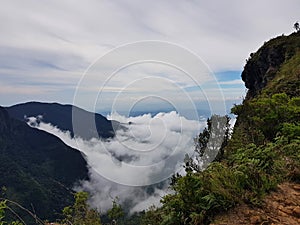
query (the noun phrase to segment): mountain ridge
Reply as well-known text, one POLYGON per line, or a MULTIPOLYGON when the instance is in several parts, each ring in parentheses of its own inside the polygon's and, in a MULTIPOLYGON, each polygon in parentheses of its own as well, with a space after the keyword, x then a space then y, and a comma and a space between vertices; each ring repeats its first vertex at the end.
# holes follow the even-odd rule
POLYGON ((90 112, 75 106, 68 104, 53 103, 39 102, 27 102, 11 106, 6 108, 8 112, 12 117, 22 121, 26 121, 26 117, 33 117, 42 116, 42 121, 46 123, 50 123, 63 131, 69 131, 72 137, 75 135, 80 137, 84 139, 99 138, 105 138, 103 139, 113 138, 115 129, 117 129, 119 125, 117 121, 110 121, 100 114, 90 112), (73 118, 75 114, 76 118, 76 131, 74 131, 73 122, 73 118))
MULTIPOLYGON (((245 83, 246 88, 248 88, 248 92, 246 98, 247 99, 253 98, 260 93, 262 89, 266 87, 269 83, 273 82, 276 75, 280 70, 283 64, 290 60, 296 55, 300 48, 300 32, 295 32, 288 36, 284 36, 284 35, 273 38, 260 47, 255 53, 251 53, 249 58, 248 58, 243 71, 241 75, 242 79, 245 83)), ((297 77, 289 77, 290 81, 295 81, 295 86, 288 85, 290 89, 295 89, 298 85, 298 92, 293 95, 299 95, 300 77, 296 76, 297 77)))
MULTIPOLYGON (((2 107, 0 107, 0 174, 1 178, 0 183, 0 187, 5 187, 5 197, 18 203, 29 209, 33 208, 37 215, 43 219, 56 219, 65 205, 72 203, 73 199, 72 189, 74 185, 81 180, 88 179, 88 173, 87 164, 83 156, 78 150, 71 148, 63 143, 60 139, 46 132, 29 127, 26 123, 10 117, 8 112, 2 107)), ((14 209, 21 215, 28 219, 28 224, 35 224, 24 212, 14 209)))

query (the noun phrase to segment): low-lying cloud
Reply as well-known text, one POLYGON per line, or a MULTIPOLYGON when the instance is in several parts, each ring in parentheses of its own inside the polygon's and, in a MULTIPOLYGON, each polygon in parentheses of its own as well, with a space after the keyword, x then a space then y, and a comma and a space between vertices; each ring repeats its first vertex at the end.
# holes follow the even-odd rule
POLYGON ((115 138, 104 140, 97 139, 85 140, 79 137, 71 138, 70 132, 63 132, 53 125, 40 122, 36 124, 37 118, 29 118, 28 124, 33 127, 43 130, 58 137, 65 143, 71 147, 78 149, 84 154, 89 167, 90 181, 82 181, 81 186, 74 189, 88 191, 91 195, 90 203, 93 207, 97 207, 100 211, 105 211, 111 207, 113 198, 118 197, 120 203, 128 203, 131 207, 130 212, 139 211, 145 209, 152 205, 159 205, 160 198, 171 190, 168 189, 168 179, 175 173, 184 173, 183 168, 183 161, 186 154, 191 155, 194 150, 194 138, 205 125, 205 121, 188 120, 175 112, 159 113, 154 116, 149 114, 133 117, 126 117, 115 113, 108 116, 109 119, 116 120, 120 122, 123 128, 116 130, 115 138))

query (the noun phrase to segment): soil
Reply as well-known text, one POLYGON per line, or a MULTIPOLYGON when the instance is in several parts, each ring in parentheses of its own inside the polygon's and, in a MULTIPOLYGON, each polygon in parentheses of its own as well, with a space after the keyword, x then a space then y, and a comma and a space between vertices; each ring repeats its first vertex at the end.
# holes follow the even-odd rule
POLYGON ((247 224, 270 225, 300 225, 300 184, 292 183, 284 183, 279 185, 277 190, 266 196, 261 207, 253 207, 246 205, 240 205, 232 209, 228 212, 223 214, 216 217, 214 223, 211 223, 211 225, 234 225, 247 224))

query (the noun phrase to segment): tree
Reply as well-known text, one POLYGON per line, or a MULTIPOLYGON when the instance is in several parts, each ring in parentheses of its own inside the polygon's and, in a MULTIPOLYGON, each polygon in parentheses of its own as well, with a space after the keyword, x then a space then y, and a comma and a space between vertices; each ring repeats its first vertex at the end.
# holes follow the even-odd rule
POLYGON ((63 211, 63 216, 64 214, 65 218, 63 221, 64 224, 77 225, 101 225, 100 216, 98 212, 94 209, 90 209, 87 203, 88 197, 88 193, 84 192, 79 192, 75 194, 75 202, 73 206, 69 206, 64 208, 63 211))
POLYGON ((118 202, 118 198, 116 198, 114 199, 112 204, 113 204, 112 208, 107 212, 108 216, 112 221, 115 224, 117 224, 117 220, 118 220, 123 217, 124 217, 124 212, 121 206, 118 202))
POLYGON ((300 28, 299 26, 299 22, 297 21, 294 25, 294 30, 295 28, 296 32, 299 32, 300 28))
POLYGON ((9 209, 11 212, 12 210, 11 208, 7 206, 7 200, 3 200, 1 201, 0 202, 0 225, 20 225, 24 224, 18 221, 13 221, 9 223, 4 220, 5 216, 5 210, 9 209))
POLYGON ((230 118, 226 115, 227 116, 212 115, 210 119, 207 120, 207 127, 194 139, 195 145, 195 155, 190 157, 191 156, 186 155, 184 160, 185 164, 186 171, 194 171, 199 172, 207 167, 209 163, 216 160, 220 160, 224 153, 224 149, 227 144, 229 137, 230 123, 229 125, 230 118))
POLYGON ((3 220, 5 216, 5 211, 4 211, 6 207, 6 202, 5 201, 1 201, 0 204, 0 225, 4 225, 5 223, 3 220))
POLYGON ((160 209, 152 205, 146 210, 144 215, 143 216, 140 224, 145 225, 153 225, 160 224, 162 220, 161 213, 160 209))

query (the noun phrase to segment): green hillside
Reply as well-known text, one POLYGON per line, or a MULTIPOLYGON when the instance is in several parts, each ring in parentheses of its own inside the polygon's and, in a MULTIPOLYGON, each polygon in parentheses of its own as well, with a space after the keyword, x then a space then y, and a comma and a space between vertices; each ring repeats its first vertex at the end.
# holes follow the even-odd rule
MULTIPOLYGON (((14 201, 37 214, 41 219, 54 219, 60 217, 62 209, 67 205, 73 202, 72 186, 80 180, 88 178, 88 171, 86 162, 80 152, 65 145, 61 140, 54 136, 45 132, 29 127, 26 123, 11 118, 8 113, 4 108, 0 107, 0 181, 0 187, 5 189, 1 197, 14 201)), ((19 215, 24 218, 27 224, 35 224, 32 220, 28 219, 28 214, 18 208, 14 208, 19 215)))
POLYGON ((246 204, 255 207, 259 206, 266 195, 277 188, 278 184, 286 181, 300 183, 300 56, 300 32, 289 35, 277 37, 265 43, 256 53, 252 53, 245 66, 242 77, 248 90, 248 94, 242 104, 233 107, 232 112, 237 115, 237 119, 232 136, 224 150, 220 160, 213 162, 204 172, 195 171, 187 165, 187 175, 174 177, 171 187, 176 193, 168 195, 162 199, 163 206, 157 209, 153 208, 145 214, 142 224, 208 224, 212 222, 215 216, 241 204, 246 204))
MULTIPOLYGON (((253 209, 262 208, 264 199, 282 183, 300 184, 300 31, 287 36, 280 36, 265 43, 256 53, 252 53, 248 59, 241 76, 248 90, 247 96, 241 105, 235 105, 231 111, 238 117, 230 139, 224 139, 222 150, 215 161, 210 164, 206 170, 201 170, 188 159, 185 166, 186 176, 174 175, 170 187, 174 192, 161 199, 162 204, 161 208, 152 207, 145 212, 137 213, 131 216, 123 214, 121 207, 115 203, 108 213, 111 222, 116 219, 118 225, 127 224, 161 225, 208 224, 213 223, 216 217, 242 205, 253 209)), ((10 118, 5 110, 0 108, 0 143, 2 154, 0 172, 3 178, 0 185, 8 187, 6 194, 12 198, 23 203, 30 209, 32 202, 37 210, 37 214, 49 219, 56 218, 63 204, 70 205, 70 194, 68 190, 76 179, 86 177, 85 162, 76 151, 68 148, 54 137, 42 132, 30 128, 19 121, 10 118), (56 184, 64 184, 61 188, 56 184), (65 198, 63 203, 59 198, 65 198), (69 157, 73 157, 69 164, 69 157)), ((85 224, 90 225, 94 223, 88 221, 99 221, 99 215, 93 210, 89 211, 86 203, 87 194, 78 192, 75 205, 64 209, 65 221, 81 221, 73 224, 80 225, 87 218, 85 224)), ((196 152, 200 157, 203 151, 207 150, 207 140, 212 134, 212 119, 222 118, 216 115, 208 122, 208 126, 198 137, 198 148, 196 152)), ((260 224, 272 224, 267 219, 260 224)))

